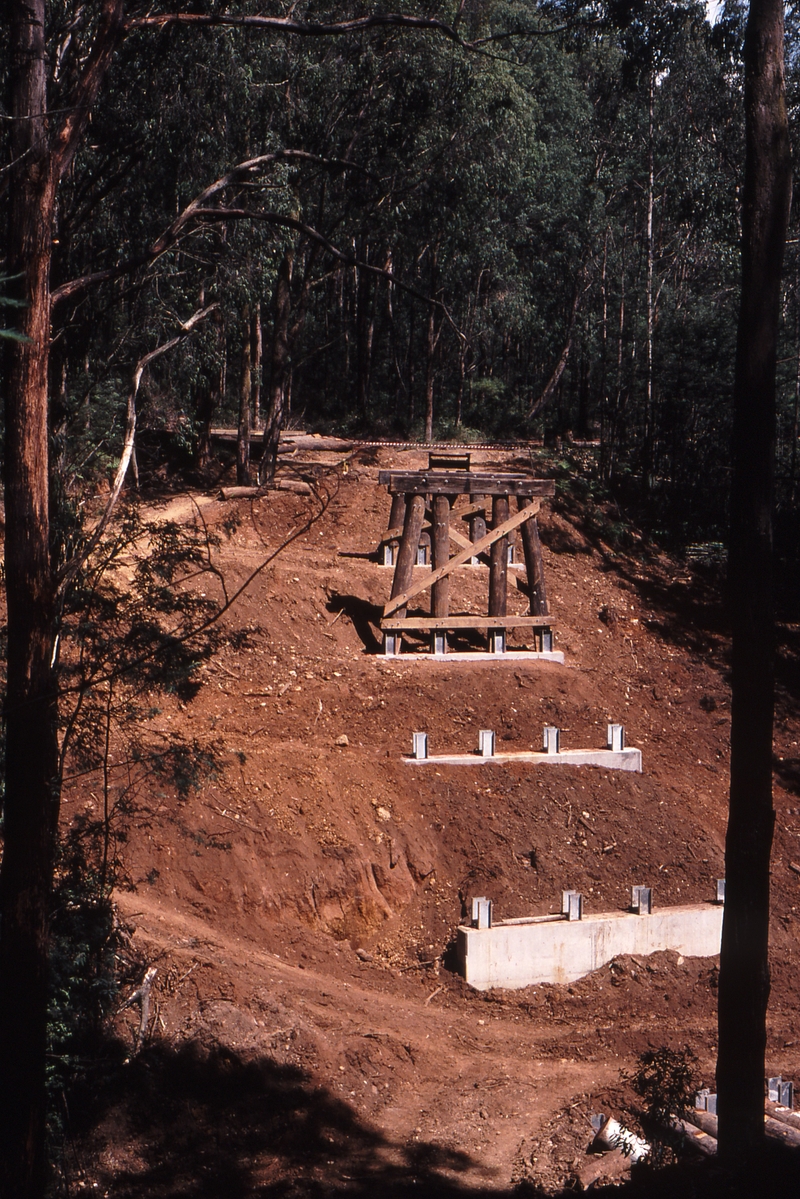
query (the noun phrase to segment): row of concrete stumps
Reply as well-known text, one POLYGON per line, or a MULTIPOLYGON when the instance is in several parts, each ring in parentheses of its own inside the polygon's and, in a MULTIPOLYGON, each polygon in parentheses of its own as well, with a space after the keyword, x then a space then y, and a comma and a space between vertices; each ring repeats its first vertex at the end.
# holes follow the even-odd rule
MULTIPOLYGON (((582 920, 584 915, 584 898, 581 892, 573 890, 564 890, 561 894, 561 915, 554 918, 571 922, 582 920)), ((471 927, 478 929, 487 929, 492 927, 492 901, 486 897, 473 897, 471 907, 471 927)), ((631 889, 630 913, 642 916, 649 916, 653 913, 652 898, 652 887, 641 885, 633 885, 631 889)), ((716 879, 716 894, 713 902, 717 905, 724 905, 725 897, 725 879, 716 879)), ((500 923, 513 923, 508 921, 500 923)))
POLYGON ((440 765, 474 765, 476 761, 506 763, 512 762, 553 765, 594 766, 641 773, 642 767, 641 749, 626 747, 624 725, 610 723, 607 727, 607 743, 605 749, 581 749, 565 750, 561 748, 560 729, 554 726, 544 726, 542 752, 526 751, 497 752, 495 731, 483 729, 479 731, 477 752, 472 754, 430 755, 428 733, 418 732, 412 734, 412 755, 406 761, 410 763, 430 762, 440 765))

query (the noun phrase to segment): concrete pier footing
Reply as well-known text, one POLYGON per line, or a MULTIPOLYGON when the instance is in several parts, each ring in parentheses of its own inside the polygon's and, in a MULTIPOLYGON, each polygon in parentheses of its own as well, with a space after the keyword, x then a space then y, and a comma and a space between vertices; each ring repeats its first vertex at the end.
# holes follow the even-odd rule
POLYGON ((454 651, 442 653, 428 652, 413 652, 399 653, 397 648, 400 640, 398 635, 384 634, 388 646, 383 653, 386 658, 397 659, 404 665, 427 662, 445 662, 449 665, 473 664, 478 663, 489 664, 512 663, 544 661, 564 665, 564 652, 558 651, 506 650, 502 652, 478 651, 454 651))
MULTIPOLYGON (((428 764, 464 766, 484 765, 488 763, 503 764, 559 765, 574 766, 595 766, 613 770, 642 773, 642 754, 639 748, 626 748, 620 751, 600 749, 576 750, 562 750, 556 753, 525 752, 494 753, 491 757, 473 753, 468 754, 434 755, 424 759, 428 764)), ((416 758, 403 758, 406 763, 421 764, 416 758)))
POLYGON ((457 931, 457 955, 460 973, 471 986, 479 990, 498 988, 516 989, 542 983, 563 984, 575 981, 620 955, 645 955, 662 950, 672 950, 686 956, 714 956, 720 952, 723 906, 709 903, 662 908, 647 915, 618 912, 583 915, 582 919, 569 920, 563 915, 549 916, 494 922, 490 928, 459 927, 457 931))

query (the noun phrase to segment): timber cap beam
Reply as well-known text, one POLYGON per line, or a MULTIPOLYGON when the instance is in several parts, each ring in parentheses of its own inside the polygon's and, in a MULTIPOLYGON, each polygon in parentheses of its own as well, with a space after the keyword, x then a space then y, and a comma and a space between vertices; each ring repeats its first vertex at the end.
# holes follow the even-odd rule
POLYGON ((521 474, 482 474, 452 471, 425 471, 409 472, 379 471, 379 484, 388 486, 391 493, 418 494, 439 494, 456 495, 473 493, 487 495, 518 496, 547 498, 555 495, 555 481, 550 479, 537 479, 521 474))
POLYGON ((538 628, 551 629, 555 622, 548 616, 497 616, 458 615, 445 617, 429 617, 385 618, 380 621, 380 630, 393 632, 412 631, 428 631, 436 629, 453 630, 463 629, 472 630, 526 628, 538 628))

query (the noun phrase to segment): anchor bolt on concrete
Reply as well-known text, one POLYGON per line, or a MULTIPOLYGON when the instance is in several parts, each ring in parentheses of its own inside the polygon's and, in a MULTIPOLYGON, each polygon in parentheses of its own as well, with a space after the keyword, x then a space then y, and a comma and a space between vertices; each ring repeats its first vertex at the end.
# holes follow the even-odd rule
POLYGON ((560 729, 554 726, 545 726, 543 732, 543 751, 548 754, 558 754, 560 750, 560 729))
POLYGON ((481 757, 486 758, 494 757, 495 753, 495 735, 494 731, 488 730, 479 730, 478 751, 481 757))
POLYGON ((472 902, 472 926, 478 929, 487 929, 492 927, 492 904, 491 900, 485 897, 473 897, 472 902))
POLYGON ((423 732, 412 733, 412 757, 417 760, 423 760, 428 758, 428 734, 423 732))

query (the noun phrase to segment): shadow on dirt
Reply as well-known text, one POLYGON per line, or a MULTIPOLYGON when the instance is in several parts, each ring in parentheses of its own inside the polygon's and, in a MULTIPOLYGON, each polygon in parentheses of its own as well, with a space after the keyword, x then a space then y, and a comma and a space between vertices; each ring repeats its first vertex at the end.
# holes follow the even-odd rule
MULTIPOLYGON (((188 1043, 177 1049, 157 1042, 132 1061, 108 1073, 104 1085, 71 1106, 77 1153, 69 1158, 83 1161, 88 1185, 121 1199, 158 1199, 180 1195, 186 1199, 317 1199, 324 1196, 451 1199, 545 1198, 546 1193, 525 1178, 505 1189, 468 1154, 426 1141, 392 1142, 357 1115, 353 1108, 326 1088, 315 1086, 301 1069, 262 1058, 247 1060, 229 1049, 188 1043)), ((728 1174, 712 1158, 656 1172, 644 1170, 623 1185, 595 1188, 598 1195, 719 1199, 723 1197, 796 1192, 800 1179, 800 1154, 770 1144, 759 1162, 728 1174)), ((561 1192, 562 1199, 575 1191, 570 1187, 561 1192)))
POLYGON ((374 630, 379 627, 383 612, 382 607, 369 602, 358 596, 340 594, 334 591, 330 596, 326 607, 329 612, 342 615, 351 620, 356 632, 368 653, 377 653, 381 651, 382 646, 374 630))
POLYGON ((152 1045, 131 1063, 117 1071, 83 1111, 72 1110, 78 1141, 87 1147, 78 1156, 95 1158, 99 1165, 86 1171, 119 1199, 181 1195, 187 1199, 332 1195, 464 1195, 457 1175, 470 1171, 474 1183, 478 1166, 468 1155, 427 1142, 392 1143, 358 1117, 354 1109, 327 1089, 314 1086, 302 1070, 266 1059, 244 1060, 226 1048, 209 1049, 190 1043, 177 1050, 162 1044, 152 1045))
MULTIPOLYGON (((343 615, 350 620, 364 647, 365 654, 381 654, 383 650, 382 642, 377 633, 383 614, 383 607, 371 603, 358 596, 340 594, 333 592, 326 606, 329 612, 343 615)), ((479 632, 468 630, 457 630, 450 633, 448 641, 452 651, 485 649, 485 639, 479 632)), ((403 633, 408 651, 419 649, 427 651, 430 641, 430 633, 412 631, 403 633)), ((429 617, 429 612, 414 609, 409 611, 409 616, 429 617)))
POLYGON ((773 761, 773 769, 785 790, 800 797, 800 758, 785 758, 781 759, 776 756, 773 761))
POLYGON ((719 572, 702 570, 650 556, 643 561, 624 551, 614 552, 595 531, 586 527, 579 514, 562 511, 562 515, 575 532, 543 524, 541 531, 542 542, 555 552, 587 553, 594 549, 601 557, 601 571, 615 573, 650 612, 647 624, 665 640, 685 651, 705 654, 721 648, 720 639, 728 636, 728 624, 722 600, 722 582, 719 572))

